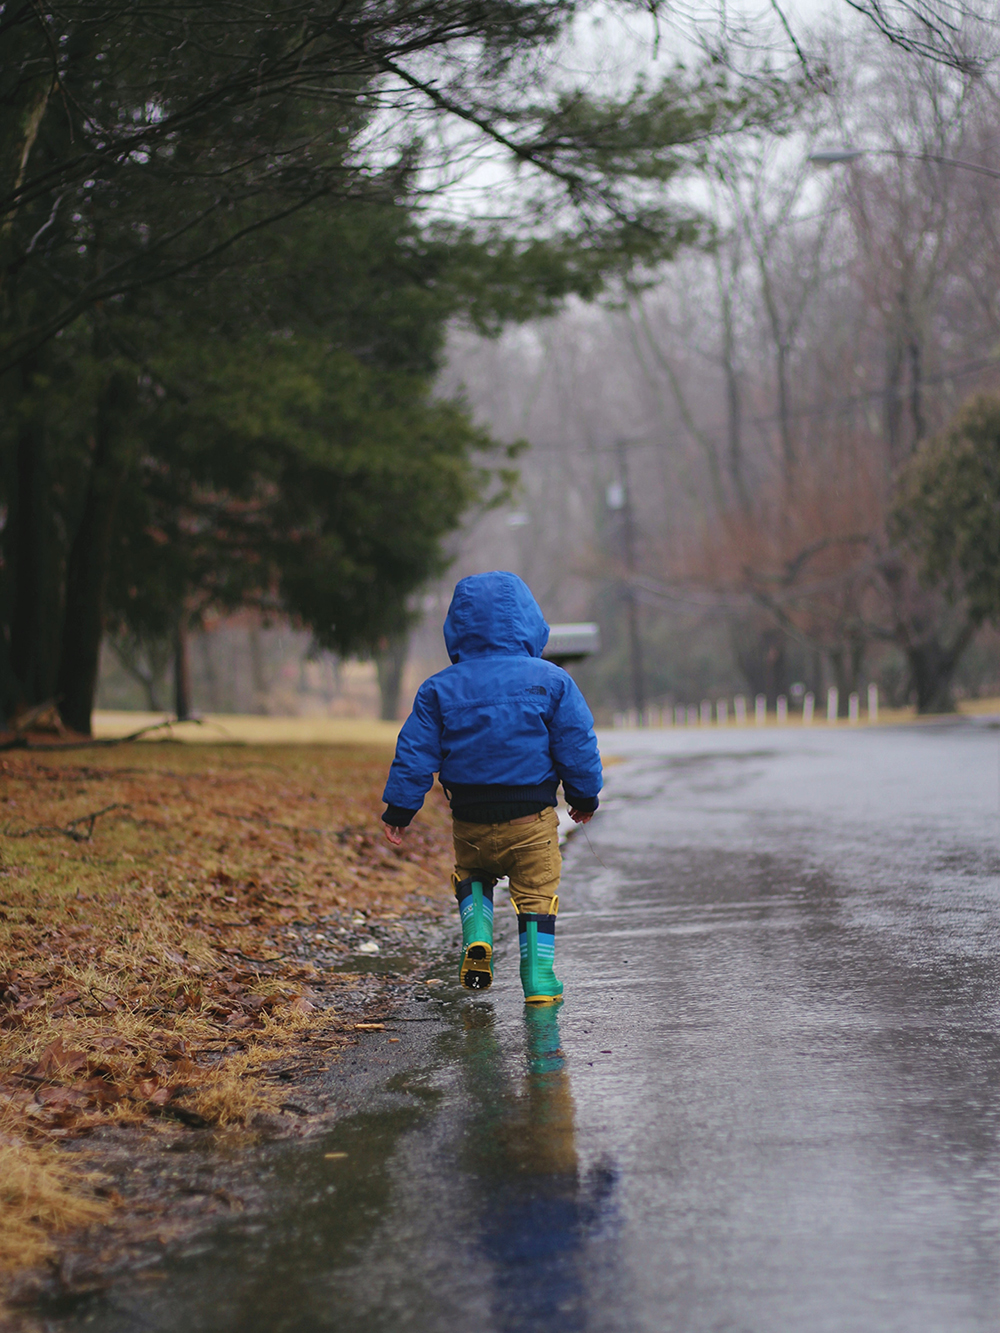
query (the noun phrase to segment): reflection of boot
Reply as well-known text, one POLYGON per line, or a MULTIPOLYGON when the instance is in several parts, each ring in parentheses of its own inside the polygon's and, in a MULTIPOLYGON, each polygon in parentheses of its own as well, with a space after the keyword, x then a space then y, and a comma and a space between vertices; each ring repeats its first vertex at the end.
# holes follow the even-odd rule
POLYGON ((461 984, 469 989, 484 990, 492 984, 493 920, 493 906, 492 895, 494 881, 480 872, 473 872, 469 878, 456 883, 455 890, 459 905, 463 935, 463 947, 460 975, 461 984))
POLYGON ((562 998, 563 986, 553 973, 555 916, 531 913, 518 915, 520 955, 520 974, 526 1003, 558 1003, 562 998))
POLYGON ((528 1006, 525 1011, 526 1045, 528 1073, 522 1084, 517 1112, 508 1123, 507 1156, 519 1171, 546 1178, 558 1177, 575 1180, 577 1161, 575 1144, 574 1105, 570 1081, 561 1049, 558 1024, 559 1008, 553 1004, 528 1006))
POLYGON ((473 1174, 484 1180, 502 1178, 504 1169, 500 1139, 513 1094, 502 1045, 498 1036, 493 1008, 487 998, 461 1006, 462 1037, 460 1065, 463 1083, 463 1103, 470 1113, 469 1132, 461 1137, 460 1155, 465 1167, 473 1174))
POLYGON ((550 1005, 539 1005, 525 1011, 528 1067, 531 1074, 544 1074, 557 1072, 564 1067, 564 1057, 561 1049, 558 1022, 558 1008, 550 1005))

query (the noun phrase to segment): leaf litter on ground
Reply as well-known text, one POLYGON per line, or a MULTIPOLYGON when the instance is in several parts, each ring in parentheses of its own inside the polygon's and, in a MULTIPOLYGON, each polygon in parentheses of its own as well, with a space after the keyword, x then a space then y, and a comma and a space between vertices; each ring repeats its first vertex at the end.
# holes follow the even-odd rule
POLYGON ((378 1030, 384 977, 350 969, 353 955, 378 952, 394 939, 400 954, 414 918, 439 918, 448 903, 449 823, 443 800, 432 801, 400 851, 381 838, 379 796, 389 756, 377 746, 192 746, 143 742, 101 753, 9 752, 0 763, 0 1190, 5 1212, 0 1274, 56 1260, 60 1232, 105 1222, 115 1202, 92 1169, 107 1133, 141 1136, 168 1121, 192 1127, 274 1125, 287 1098, 289 1059, 320 1045, 329 1059, 359 1031, 378 1030))

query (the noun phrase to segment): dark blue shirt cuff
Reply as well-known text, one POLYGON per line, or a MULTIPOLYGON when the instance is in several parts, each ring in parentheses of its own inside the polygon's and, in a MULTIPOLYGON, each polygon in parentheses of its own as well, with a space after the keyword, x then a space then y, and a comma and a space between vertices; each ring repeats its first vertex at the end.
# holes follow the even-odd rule
POLYGON ((418 812, 391 805, 389 805, 382 817, 382 821, 393 827, 407 827, 418 812))
POLYGON ((564 793, 567 805, 581 813, 593 813, 599 808, 599 796, 583 796, 564 786, 564 793))

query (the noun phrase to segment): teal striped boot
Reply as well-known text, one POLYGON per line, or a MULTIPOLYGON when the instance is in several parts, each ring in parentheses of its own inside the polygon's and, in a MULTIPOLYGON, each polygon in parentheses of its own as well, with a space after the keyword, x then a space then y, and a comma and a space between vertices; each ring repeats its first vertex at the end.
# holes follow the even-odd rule
POLYGON ((554 949, 555 915, 531 914, 518 914, 520 956, 520 975, 526 1003, 559 1003, 562 999, 563 986, 554 973, 554 949))
POLYGON ((456 882, 455 890, 459 905, 463 936, 462 960, 460 967, 460 982, 466 989, 485 990, 492 984, 493 920, 493 886, 495 881, 479 872, 473 872, 469 878, 456 882))

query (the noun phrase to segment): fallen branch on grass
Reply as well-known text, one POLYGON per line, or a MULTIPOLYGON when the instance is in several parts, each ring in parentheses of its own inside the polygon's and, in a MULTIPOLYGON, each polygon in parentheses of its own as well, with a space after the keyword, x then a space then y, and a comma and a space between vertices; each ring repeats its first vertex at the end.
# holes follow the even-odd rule
POLYGON ((193 717, 186 719, 167 719, 158 723, 148 725, 124 736, 107 738, 91 738, 79 741, 62 743, 31 743, 26 735, 18 735, 9 740, 0 743, 0 751, 19 749, 26 749, 32 752, 49 751, 68 751, 89 748, 105 748, 114 747, 140 739, 154 732, 179 725, 183 722, 203 726, 210 725, 223 733, 229 743, 241 745, 246 743, 232 737, 220 724, 206 721, 201 718, 193 717))
POLYGON ((40 824, 23 830, 13 831, 7 826, 3 831, 4 835, 13 838, 22 838, 35 835, 40 836, 63 835, 78 843, 89 842, 92 838, 97 819, 115 810, 129 810, 131 806, 121 803, 113 803, 103 808, 79 817, 61 826, 40 824), (85 831, 79 830, 81 825, 85 825, 85 831))

